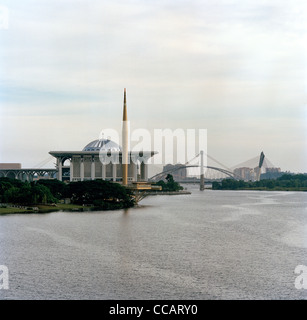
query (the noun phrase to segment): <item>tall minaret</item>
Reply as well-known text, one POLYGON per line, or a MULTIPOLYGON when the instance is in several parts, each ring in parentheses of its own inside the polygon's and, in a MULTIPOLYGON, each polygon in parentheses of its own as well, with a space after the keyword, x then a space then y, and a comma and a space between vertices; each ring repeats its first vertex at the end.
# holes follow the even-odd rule
POLYGON ((123 116, 122 135, 122 177, 123 185, 127 185, 128 183, 128 120, 127 113, 126 94, 126 88, 124 88, 124 97, 123 116))

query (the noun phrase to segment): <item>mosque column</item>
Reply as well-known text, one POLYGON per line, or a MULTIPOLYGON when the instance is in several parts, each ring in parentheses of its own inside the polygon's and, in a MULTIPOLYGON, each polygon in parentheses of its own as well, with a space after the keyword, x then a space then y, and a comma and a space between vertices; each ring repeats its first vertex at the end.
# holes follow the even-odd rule
POLYGON ((80 175, 81 181, 84 181, 84 160, 82 156, 81 158, 80 162, 81 160, 80 167, 80 175))
POLYGON ((58 180, 62 181, 62 160, 61 158, 57 158, 58 166, 58 180))
POLYGON ((91 180, 95 180, 95 161, 94 157, 92 157, 91 168, 91 180))
POLYGON ((104 164, 102 164, 102 179, 105 180, 106 178, 106 165, 104 164))
POLYGON ((117 168, 117 164, 113 164, 112 167, 113 171, 112 169, 113 181, 116 181, 117 168))
POLYGON ((146 162, 144 162, 148 160, 143 160, 140 165, 140 175, 141 181, 148 181, 148 166, 146 162))
POLYGON ((132 166, 132 178, 133 182, 136 182, 137 180, 137 164, 133 163, 131 164, 132 166))
POLYGON ((141 181, 145 181, 145 163, 143 162, 141 162, 140 167, 140 171, 141 181))
POLYGON ((73 160, 71 157, 70 166, 70 181, 73 181, 73 160))

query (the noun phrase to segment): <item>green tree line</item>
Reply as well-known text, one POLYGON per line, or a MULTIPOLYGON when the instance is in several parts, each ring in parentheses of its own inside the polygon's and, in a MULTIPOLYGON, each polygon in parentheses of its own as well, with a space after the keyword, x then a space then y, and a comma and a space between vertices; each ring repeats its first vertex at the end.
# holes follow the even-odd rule
POLYGON ((58 180, 40 180, 33 182, 23 182, 19 180, 4 178, 0 178, 0 203, 10 203, 24 205, 31 205, 57 203, 60 199, 69 198, 73 204, 90 204, 105 209, 123 208, 132 207, 134 204, 134 200, 131 191, 116 183, 112 183, 108 181, 100 180, 72 182, 66 184, 58 180))
POLYGON ((280 177, 276 179, 266 179, 258 181, 247 181, 240 180, 240 181, 232 179, 225 179, 220 182, 212 182, 212 189, 217 190, 240 190, 245 189, 268 190, 278 190, 301 191, 307 191, 307 174, 285 174, 280 177))
POLYGON ((168 174, 165 179, 167 181, 161 180, 155 184, 158 185, 162 187, 162 191, 176 191, 183 190, 183 188, 180 184, 176 182, 171 174, 168 174))

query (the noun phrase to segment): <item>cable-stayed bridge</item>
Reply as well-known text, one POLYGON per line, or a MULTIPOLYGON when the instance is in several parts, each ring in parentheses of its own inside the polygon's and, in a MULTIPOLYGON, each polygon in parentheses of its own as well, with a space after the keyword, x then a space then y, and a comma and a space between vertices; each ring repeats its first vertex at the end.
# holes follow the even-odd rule
POLYGON ((272 169, 276 168, 265 156, 263 152, 259 155, 230 168, 220 162, 209 155, 205 154, 207 158, 207 164, 202 167, 201 164, 201 153, 197 154, 194 158, 181 165, 176 165, 169 169, 161 172, 149 178, 150 181, 158 181, 164 179, 169 174, 173 174, 176 181, 181 182, 200 182, 201 178, 201 172, 204 171, 204 180, 208 182, 216 181, 228 178, 239 180, 254 180, 252 181, 260 180, 260 176, 263 171, 268 168, 272 169), (186 176, 178 177, 176 178, 176 172, 180 171, 186 172, 186 176))

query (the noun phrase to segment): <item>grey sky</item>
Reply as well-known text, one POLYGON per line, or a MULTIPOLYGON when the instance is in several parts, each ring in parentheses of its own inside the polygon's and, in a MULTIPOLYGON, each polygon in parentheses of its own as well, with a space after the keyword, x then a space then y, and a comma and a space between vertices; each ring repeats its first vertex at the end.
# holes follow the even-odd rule
POLYGON ((306 108, 307 70, 307 1, 206 0, 123 1, 29 0, 0 1, 9 11, 9 28, 0 32, 0 162, 22 162, 24 167, 30 167, 47 158, 49 150, 81 150, 89 141, 97 139, 103 128, 114 128, 120 130, 123 95, 123 88, 127 87, 128 111, 132 128, 184 128, 208 128, 208 153, 230 167, 255 156, 263 151, 276 166, 296 172, 307 172, 307 112, 306 108))

